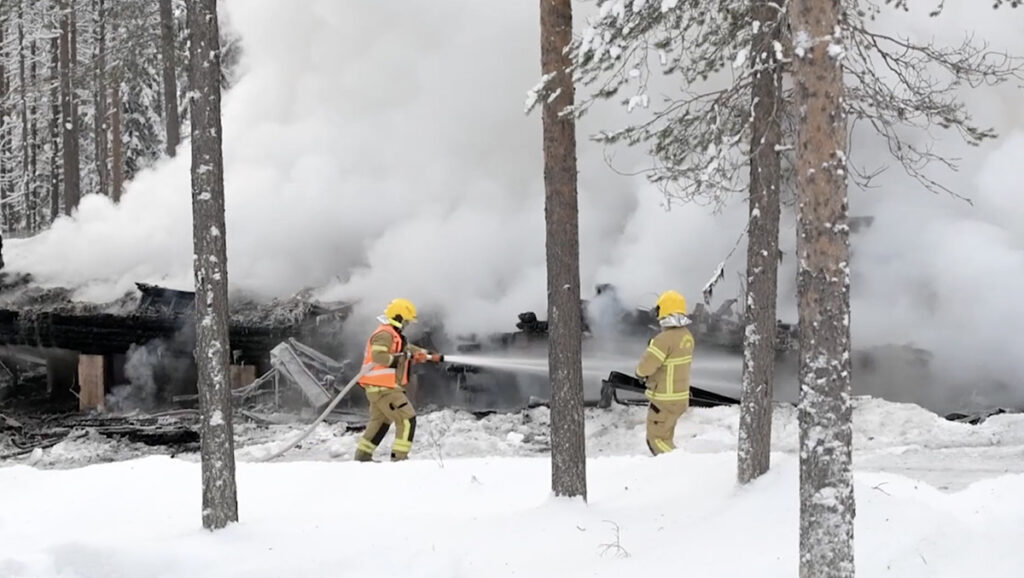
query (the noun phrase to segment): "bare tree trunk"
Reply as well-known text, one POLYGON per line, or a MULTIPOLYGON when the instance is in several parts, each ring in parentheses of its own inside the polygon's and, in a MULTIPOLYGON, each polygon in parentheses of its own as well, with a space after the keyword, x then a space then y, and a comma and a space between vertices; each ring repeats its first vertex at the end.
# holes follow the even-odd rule
POLYGON ((10 200, 13 196, 10 187, 13 177, 8 163, 10 140, 7 124, 7 114, 8 74, 2 48, 5 44, 6 17, 0 12, 0 226, 0 234, 10 231, 10 200))
POLYGON ((22 164, 22 188, 25 223, 26 230, 31 231, 33 226, 32 219, 32 213, 34 209, 34 204, 32 196, 32 186, 34 178, 30 164, 30 147, 31 149, 29 118, 29 107, 27 85, 26 56, 26 47, 24 27, 25 16, 22 1, 18 0, 18 24, 17 28, 18 39, 19 79, 20 88, 19 93, 21 102, 20 109, 22 125, 21 142, 22 164))
POLYGON ((751 47, 753 75, 752 106, 753 111, 749 191, 749 221, 746 274, 746 322, 738 446, 738 479, 741 484, 746 484, 768 471, 770 463, 774 369, 775 364, 778 240, 779 233, 781 168, 778 147, 781 141, 781 71, 773 45, 780 38, 779 9, 777 3, 769 0, 753 0, 753 19, 758 23, 751 47))
POLYGON ((116 75, 111 84, 110 90, 111 100, 111 175, 111 195, 114 202, 118 204, 122 195, 124 183, 124 170, 122 124, 122 110, 120 76, 116 75))
MULTIPOLYGON (((30 133, 29 138, 29 163, 32 182, 31 189, 31 204, 32 210, 30 214, 29 229, 29 234, 35 234, 41 229, 40 222, 40 214, 41 186, 39 176, 38 158, 39 154, 39 137, 38 124, 39 110, 37 104, 38 90, 34 90, 33 95, 29 100, 30 133)), ((38 53, 37 41, 33 39, 30 45, 29 72, 29 81, 32 87, 36 87, 38 82, 38 75, 36 58, 38 53)))
POLYGON ((582 373, 582 321, 580 291, 576 144, 574 120, 571 115, 560 117, 559 112, 574 103, 574 89, 571 76, 565 72, 572 63, 564 51, 571 41, 572 29, 571 0, 540 0, 542 71, 544 75, 555 74, 550 88, 559 93, 552 99, 544 99, 543 119, 544 176, 546 195, 547 258, 550 380, 552 389, 551 410, 552 487, 556 496, 586 496, 586 468, 582 373))
POLYGON ((108 123, 107 86, 106 39, 106 23, 107 17, 105 0, 96 0, 97 20, 96 34, 95 93, 95 153, 100 193, 106 195, 110 195, 110 179, 108 167, 109 154, 108 139, 108 123))
POLYGON ((789 10, 794 41, 794 79, 798 116, 797 161, 798 241, 798 297, 800 340, 799 378, 801 387, 798 415, 800 430, 800 577, 854 577, 854 533, 855 503, 853 487, 850 383, 851 379, 849 281, 849 230, 847 218, 846 159, 847 128, 843 107, 844 86, 839 58, 843 50, 843 39, 832 36, 841 29, 840 0, 793 0, 789 10))
POLYGON ((180 141, 180 123, 178 113, 175 39, 174 21, 172 10, 172 0, 160 0, 161 47, 162 59, 165 118, 166 136, 166 154, 173 158, 176 154, 176 149, 180 141))
POLYGON ((62 0, 61 4, 60 27, 61 25, 60 42, 61 103, 62 111, 64 182, 65 215, 70 215, 78 205, 81 194, 80 159, 78 137, 78 121, 75 101, 73 77, 74 59, 77 53, 74 40, 76 39, 75 29, 74 0, 62 0))
POLYGON ((232 408, 229 383, 228 302, 228 284, 222 146, 219 31, 216 0, 197 0, 189 3, 190 41, 190 66, 195 83, 192 87, 192 178, 197 338, 195 354, 199 378, 199 395, 202 418, 201 433, 201 449, 203 488, 203 526, 208 529, 222 528, 238 519, 232 422, 232 408))
POLYGON ((59 71, 59 43, 58 36, 53 36, 50 42, 50 103, 51 107, 50 124, 50 165, 51 177, 49 198, 50 202, 50 222, 56 220, 60 213, 60 194, 62 182, 62 168, 60 164, 60 154, 63 131, 61 129, 61 104, 59 87, 61 82, 59 71))

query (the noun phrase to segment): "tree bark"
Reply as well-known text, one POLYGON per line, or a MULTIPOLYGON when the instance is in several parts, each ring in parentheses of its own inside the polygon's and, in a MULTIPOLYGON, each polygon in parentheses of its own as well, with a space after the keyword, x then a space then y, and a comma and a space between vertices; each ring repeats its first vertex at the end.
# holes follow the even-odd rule
POLYGON ((108 133, 108 113, 107 86, 108 82, 106 45, 107 41, 107 16, 105 0, 96 0, 97 19, 96 36, 96 55, 94 89, 96 110, 94 127, 95 137, 95 157, 100 193, 106 195, 110 195, 110 177, 108 167, 109 156, 108 133))
POLYGON ((834 37, 834 31, 842 31, 840 0, 793 0, 790 6, 791 29, 794 40, 794 79, 798 117, 797 153, 798 253, 798 297, 800 340, 799 378, 801 387, 798 414, 800 430, 800 577, 852 577, 854 573, 854 532, 855 502, 853 488, 850 382, 851 378, 849 279, 849 239, 846 180, 846 121, 843 111, 843 82, 840 58, 844 39, 834 37))
MULTIPOLYGON (((10 230, 10 200, 13 196, 9 186, 13 181, 12 169, 8 164, 10 140, 8 136, 6 102, 5 96, 8 92, 8 74, 2 49, 0 49, 0 222, 1 234, 10 230)), ((6 18, 0 12, 0 47, 5 45, 5 38, 6 18)))
MULTIPOLYGON (((33 94, 29 101, 30 134, 29 139, 29 162, 32 181, 31 198, 32 210, 30 214, 29 233, 34 234, 40 230, 40 215, 41 187, 39 171, 39 125, 38 90, 34 90, 33 94)), ((38 72, 36 59, 38 54, 37 40, 33 39, 30 45, 29 72, 29 81, 32 87, 36 87, 38 82, 38 72)))
POLYGON ((81 194, 80 158, 78 136, 78 122, 77 107, 75 101, 73 76, 74 60, 78 49, 74 46, 76 37, 74 24, 74 0, 62 0, 60 20, 60 58, 62 129, 63 134, 64 196, 65 201, 64 212, 68 216, 77 208, 81 194))
POLYGON ((174 157, 180 141, 180 123, 178 113, 175 38, 174 22, 172 8, 172 0, 160 0, 161 49, 162 59, 164 105, 165 112, 166 150, 167 156, 174 157))
POLYGON ((33 192, 32 188, 34 179, 30 164, 30 153, 31 143, 30 138, 29 101, 27 88, 26 47, 24 24, 25 18, 22 0, 18 0, 18 24, 17 28, 18 38, 19 79, 20 112, 22 125, 21 140, 22 166, 22 193, 24 197, 24 225, 27 231, 32 231, 33 225, 32 213, 34 208, 33 192))
POLYGON ((122 111, 120 79, 120 75, 116 75, 112 80, 110 89, 111 99, 111 187, 111 196, 114 202, 118 203, 121 199, 124 181, 124 169, 122 127, 122 111))
POLYGON ((50 222, 56 220, 60 213, 60 194, 62 183, 62 168, 60 164, 60 154, 63 132, 61 128, 61 105, 60 92, 61 78, 59 72, 59 41, 57 36, 52 36, 50 43, 50 103, 51 107, 50 124, 50 191, 49 195, 50 205, 50 222))
POLYGON ((768 471, 770 463, 773 389, 776 339, 776 317, 781 170, 778 146, 781 142, 781 70, 773 45, 780 38, 779 9, 777 3, 764 0, 753 0, 753 18, 758 23, 751 47, 753 75, 752 98, 752 135, 750 156, 749 219, 746 276, 746 324, 744 338, 744 355, 738 445, 738 482, 746 484, 768 471))
POLYGON ((216 0, 196 0, 189 3, 190 41, 190 66, 195 83, 192 87, 192 179, 197 337, 195 354, 199 378, 199 393, 201 416, 201 449, 203 488, 203 526, 208 529, 218 529, 238 520, 232 423, 232 409, 229 383, 228 302, 228 282, 222 149, 219 33, 216 0))
POLYGON ((552 390, 551 411, 552 487, 556 496, 586 497, 586 466, 582 371, 582 322, 580 292, 576 144, 574 120, 571 115, 559 117, 559 112, 574 103, 574 89, 571 77, 566 71, 572 63, 564 51, 572 36, 572 12, 570 0, 540 0, 542 71, 544 75, 554 74, 551 87, 558 94, 552 99, 545 99, 543 107, 543 132, 548 300, 550 377, 552 390))

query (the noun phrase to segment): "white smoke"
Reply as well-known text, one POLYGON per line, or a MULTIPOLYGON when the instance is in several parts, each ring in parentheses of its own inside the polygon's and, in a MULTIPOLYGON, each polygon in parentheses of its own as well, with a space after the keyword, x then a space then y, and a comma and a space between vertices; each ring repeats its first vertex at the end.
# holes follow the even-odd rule
MULTIPOLYGON (((539 19, 537 3, 446 0, 424 3, 339 2, 335 0, 227 0, 225 20, 241 34, 245 51, 241 81, 224 99, 229 265, 232 288, 271 297, 315 286, 322 298, 361 300, 358 318, 370 320, 393 296, 412 298, 423 310, 439 311, 452 331, 510 331, 520 310, 544 312, 546 295, 540 117, 522 115, 526 91, 539 79, 539 19)), ((943 378, 958 384, 966 377, 1018 382, 1014 356, 1024 344, 1017 328, 1024 319, 1024 210, 1017 200, 1017 164, 1024 153, 1024 117, 1018 92, 984 89, 966 95, 980 123, 997 126, 1004 139, 971 151, 951 137, 939 145, 964 160, 962 173, 935 175, 976 202, 976 206, 929 194, 893 166, 873 192, 853 192, 852 213, 875 215, 875 225, 857 237, 854 259, 854 335, 858 346, 906 342, 934 350, 943 378)), ((582 278, 585 297, 596 283, 614 283, 627 306, 650 305, 656 292, 675 287, 693 303, 716 266, 734 246, 747 216, 741 198, 718 216, 696 205, 663 210, 659 191, 639 178, 618 175, 605 165, 605 150, 585 138, 597 128, 620 126, 629 119, 619 106, 599 107, 579 128, 582 278)), ((141 281, 191 288, 190 153, 186 143, 175 158, 137 176, 119 208, 96 196, 85 197, 76 216, 29 241, 9 241, 5 257, 11 270, 31 271, 43 283, 79 286, 81 299, 111 299, 141 281)), ((953 43, 974 28, 995 47, 1024 52, 1014 13, 963 0, 950 3, 941 19, 926 19, 924 10, 888 16, 885 25, 904 33, 953 43)), ((792 215, 785 215, 782 240, 786 258, 780 276, 780 314, 795 321, 792 215)), ((729 261, 716 297, 736 295, 745 255, 742 244, 729 261)), ((886 158, 873 139, 862 138, 853 159, 865 162, 886 158)), ((615 150, 617 169, 646 167, 640 150, 615 150)), ((579 4, 578 27, 589 4, 579 4)))
POLYGON ((124 373, 128 383, 113 387, 106 397, 107 408, 112 411, 127 412, 134 410, 148 410, 155 406, 158 387, 155 375, 155 369, 160 360, 164 345, 158 341, 141 346, 132 345, 127 353, 124 368, 124 373))

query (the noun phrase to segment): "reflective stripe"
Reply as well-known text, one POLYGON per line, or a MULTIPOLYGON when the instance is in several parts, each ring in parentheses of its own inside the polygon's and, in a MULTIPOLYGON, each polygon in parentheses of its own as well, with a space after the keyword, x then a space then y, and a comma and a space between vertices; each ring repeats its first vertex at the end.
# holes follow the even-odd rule
POLYGON ((370 453, 373 453, 377 446, 370 441, 365 438, 360 437, 357 443, 357 449, 370 453))
POLYGON ((404 429, 404 436, 403 434, 400 439, 408 441, 411 431, 411 423, 409 419, 403 419, 404 429))
POLYGON ((650 353, 660 361, 664 362, 666 358, 666 354, 661 351, 656 347, 652 344, 645 350, 650 353))
POLYGON ((671 452, 673 448, 668 444, 664 441, 659 439, 654 439, 654 445, 662 452, 671 452))
POLYGON ((395 369, 391 368, 386 368, 384 369, 379 369, 370 371, 365 374, 365 376, 390 375, 395 375, 395 369))
POLYGON ((403 452, 407 452, 411 449, 412 443, 408 441, 396 439, 391 447, 393 451, 403 452))
POLYGON ((671 393, 655 393, 648 389, 645 392, 646 397, 651 400, 674 401, 689 399, 689 392, 671 393))
POLYGON ((390 347, 381 345, 374 345, 372 346, 371 347, 371 351, 381 351, 390 352, 390 347))
POLYGON ((681 365, 689 363, 692 361, 692 356, 686 356, 682 357, 669 358, 664 361, 665 365, 681 365))

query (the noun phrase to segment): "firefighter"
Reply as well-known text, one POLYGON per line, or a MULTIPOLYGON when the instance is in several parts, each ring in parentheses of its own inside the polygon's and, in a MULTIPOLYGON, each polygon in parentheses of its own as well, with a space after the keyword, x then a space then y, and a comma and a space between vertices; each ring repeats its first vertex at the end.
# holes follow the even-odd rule
POLYGON ((655 312, 662 330, 649 343, 635 371, 636 376, 646 384, 646 397, 650 400, 646 423, 646 442, 654 456, 675 450, 674 437, 676 423, 689 406, 690 370, 694 344, 693 336, 687 326, 692 322, 686 315, 686 302, 682 295, 674 291, 666 291, 658 297, 655 312))
POLYGON ((395 437, 391 450, 392 462, 406 459, 411 448, 416 428, 416 413, 405 393, 405 387, 408 383, 410 366, 415 363, 432 362, 443 362, 443 356, 408 343, 402 332, 403 328, 416 321, 416 309, 412 303, 404 299, 395 299, 389 303, 383 315, 377 318, 381 325, 371 334, 366 344, 363 365, 372 364, 368 372, 359 379, 358 383, 364 390, 369 406, 370 420, 362 437, 358 440, 355 456, 356 461, 372 461, 373 453, 386 435, 392 423, 396 426, 395 437))

